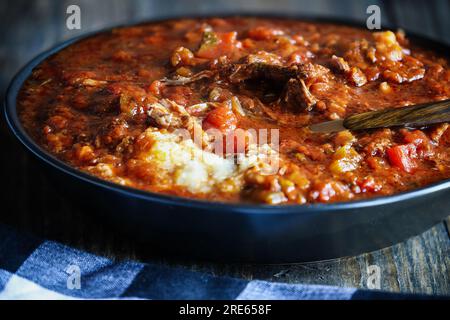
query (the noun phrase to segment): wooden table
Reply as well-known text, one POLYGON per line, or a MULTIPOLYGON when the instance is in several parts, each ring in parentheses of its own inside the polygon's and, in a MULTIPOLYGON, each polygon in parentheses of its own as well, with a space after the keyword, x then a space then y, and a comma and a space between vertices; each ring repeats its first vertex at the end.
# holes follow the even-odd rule
MULTIPOLYGON (((59 194, 31 160, 29 156, 8 132, 2 120, 0 135, 1 147, 0 168, 3 186, 8 186, 1 192, 2 208, 0 222, 11 225, 19 229, 96 253, 118 259, 129 258, 174 265, 181 265, 193 270, 200 270, 211 274, 294 283, 308 283, 367 288, 368 265, 379 265, 381 272, 381 289, 392 291, 450 295, 450 218, 422 234, 389 248, 353 257, 324 262, 288 265, 215 264, 170 260, 152 257, 148 248, 118 234, 93 217, 84 215, 74 203, 59 194)), ((265 1, 229 1, 219 4, 209 1, 127 1, 123 0, 77 1, 16 1, 0 1, 2 35, 3 39, 0 43, 0 63, 1 67, 0 86, 2 97, 11 76, 26 62, 39 52, 62 40, 90 31, 116 24, 140 20, 160 15, 200 12, 219 12, 223 10, 241 10, 254 12, 287 10, 307 14, 320 14, 354 18, 361 20, 366 18, 365 10, 368 4, 377 4, 381 7, 382 23, 396 23, 414 31, 449 42, 450 38, 450 24, 447 16, 450 11, 449 1, 390 1, 385 4, 378 1, 294 1, 287 0, 265 1), (82 14, 82 31, 70 31, 65 28, 66 9, 69 4, 79 4, 82 14)))

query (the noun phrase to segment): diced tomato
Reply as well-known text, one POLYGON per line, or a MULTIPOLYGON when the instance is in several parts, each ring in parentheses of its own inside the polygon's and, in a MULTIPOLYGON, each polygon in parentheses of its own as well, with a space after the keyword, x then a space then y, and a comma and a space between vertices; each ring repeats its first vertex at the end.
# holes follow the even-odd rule
POLYGON ((412 156, 415 152, 415 145, 411 144, 407 144, 405 145, 400 145, 389 148, 387 151, 388 158, 391 165, 395 166, 409 173, 417 166, 412 156))
POLYGON ((161 81, 157 80, 156 80, 152 82, 148 89, 149 89, 150 92, 157 96, 161 94, 161 87, 163 87, 163 83, 161 81))
POLYGON ((206 117, 203 121, 203 130, 207 130, 211 128, 215 128, 219 130, 224 133, 228 133, 232 131, 236 128, 237 123, 237 119, 236 117, 230 108, 223 106, 215 109, 209 112, 206 117))
POLYGON ((236 39, 238 33, 234 32, 222 33, 217 33, 209 32, 205 41, 205 37, 202 44, 196 54, 200 58, 210 59, 214 59, 231 52, 235 49, 238 43, 236 39))
POLYGON ((242 47, 246 49, 253 49, 255 46, 255 41, 249 38, 247 38, 242 41, 242 47))
POLYGON ((251 38, 255 40, 267 40, 272 38, 276 36, 282 35, 285 33, 281 30, 268 27, 260 26, 253 29, 249 30, 248 35, 251 38))
POLYGON ((429 142, 429 140, 425 133, 419 130, 416 130, 412 131, 408 131, 404 133, 404 139, 406 143, 411 143, 417 146, 424 144, 429 142))
POLYGON ((380 158, 377 158, 375 157, 370 156, 366 158, 366 162, 370 168, 374 170, 378 170, 382 167, 380 162, 380 158))
POLYGON ((223 33, 221 33, 218 35, 222 43, 222 44, 230 46, 231 45, 235 44, 236 42, 237 33, 234 30, 233 32, 223 33))

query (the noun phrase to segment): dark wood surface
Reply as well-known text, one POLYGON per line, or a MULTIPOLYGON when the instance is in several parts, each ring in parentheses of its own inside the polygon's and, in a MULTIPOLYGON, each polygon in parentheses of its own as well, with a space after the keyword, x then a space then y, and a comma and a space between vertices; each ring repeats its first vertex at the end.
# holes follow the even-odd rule
MULTIPOLYGON (((2 119, 0 137, 1 145, 0 169, 2 181, 1 204, 0 222, 34 234, 116 259, 128 258, 172 265, 177 265, 218 275, 225 275, 249 279, 260 279, 292 283, 308 283, 367 288, 368 265, 378 265, 381 270, 381 289, 392 291, 450 295, 450 243, 449 232, 450 218, 419 235, 392 247, 358 256, 329 261, 304 264, 278 265, 217 264, 175 260, 152 256, 151 248, 119 235, 94 217, 84 214, 72 200, 67 199, 57 191, 20 145, 9 134, 2 119)), ((347 17, 359 20, 366 19, 365 9, 370 4, 379 4, 382 11, 382 23, 395 23, 405 28, 450 43, 449 1, 344 1, 296 1, 292 0, 234 1, 215 2, 211 1, 127 1, 123 0, 77 1, 32 1, 16 0, 0 2, 2 32, 0 46, 0 88, 2 96, 11 77, 20 67, 38 53, 65 39, 90 31, 121 23, 172 14, 235 11, 241 10, 255 12, 272 11, 347 17), (79 4, 82 11, 82 31, 68 31, 65 26, 66 8, 69 4, 79 4)))

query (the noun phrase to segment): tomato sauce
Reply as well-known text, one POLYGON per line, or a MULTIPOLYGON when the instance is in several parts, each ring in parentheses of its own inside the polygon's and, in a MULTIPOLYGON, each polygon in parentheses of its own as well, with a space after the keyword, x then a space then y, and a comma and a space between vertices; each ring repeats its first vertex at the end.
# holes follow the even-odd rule
POLYGON ((282 19, 237 17, 171 20, 115 29, 77 42, 50 57, 37 66, 21 90, 18 100, 19 115, 26 130, 37 143, 56 157, 80 170, 116 183, 148 191, 214 201, 281 204, 349 201, 393 194, 427 185, 450 177, 450 132, 446 123, 423 128, 395 128, 353 132, 313 133, 307 128, 311 124, 343 118, 355 113, 404 106, 450 98, 450 72, 448 59, 426 49, 415 46, 402 31, 372 32, 347 26, 282 19), (245 154, 251 149, 260 150, 250 131, 278 129, 278 145, 267 144, 277 159, 277 170, 268 174, 261 171, 264 165, 245 154), (172 134, 180 129, 197 136, 196 140, 182 142, 172 134), (211 137, 211 129, 231 137, 218 148, 223 140, 211 137), (245 158, 245 165, 232 162, 238 157, 245 158), (211 156, 212 150, 220 150, 224 154, 211 156))

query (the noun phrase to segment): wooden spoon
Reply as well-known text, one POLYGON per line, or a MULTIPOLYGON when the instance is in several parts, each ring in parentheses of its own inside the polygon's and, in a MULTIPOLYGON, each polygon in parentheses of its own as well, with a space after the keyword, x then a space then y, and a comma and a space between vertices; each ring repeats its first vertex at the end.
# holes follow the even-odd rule
POLYGON ((411 106, 386 109, 378 111, 368 112, 352 115, 343 119, 314 124, 309 127, 313 132, 334 132, 346 130, 351 130, 353 131, 369 129, 393 127, 422 127, 433 124, 450 122, 450 98, 449 100, 427 103, 411 106))

